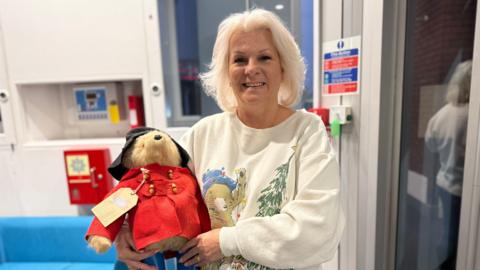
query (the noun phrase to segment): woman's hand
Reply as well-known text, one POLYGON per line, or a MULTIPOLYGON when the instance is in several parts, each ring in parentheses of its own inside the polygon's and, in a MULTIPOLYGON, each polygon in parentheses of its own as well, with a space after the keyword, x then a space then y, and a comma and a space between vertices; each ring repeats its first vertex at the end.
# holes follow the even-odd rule
POLYGON ((208 232, 199 235, 188 242, 181 248, 180 253, 184 253, 179 262, 184 264, 186 266, 190 266, 194 265, 198 267, 200 266, 204 266, 209 263, 219 260, 223 257, 220 247, 219 238, 220 229, 215 229, 208 232))
POLYGON ((128 226, 124 225, 120 231, 116 239, 116 245, 118 260, 124 262, 128 267, 128 269, 154 270, 156 270, 155 266, 150 266, 140 261, 151 256, 155 254, 155 251, 147 252, 137 251, 134 244, 133 240, 132 235, 128 226))

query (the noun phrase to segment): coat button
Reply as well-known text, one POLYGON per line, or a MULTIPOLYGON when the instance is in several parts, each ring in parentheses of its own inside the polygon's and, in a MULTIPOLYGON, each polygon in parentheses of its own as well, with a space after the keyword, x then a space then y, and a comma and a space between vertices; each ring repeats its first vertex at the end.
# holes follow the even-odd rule
POLYGON ((150 171, 148 169, 142 168, 140 169, 143 175, 143 179, 148 179, 150 175, 149 176, 150 171))
POLYGON ((154 184, 150 184, 149 187, 148 191, 152 196, 155 192, 155 188, 154 184))
POLYGON ((169 179, 173 179, 173 171, 172 170, 168 170, 167 175, 169 179))
POLYGON ((172 191, 175 195, 177 192, 177 187, 175 183, 172 183, 172 191))

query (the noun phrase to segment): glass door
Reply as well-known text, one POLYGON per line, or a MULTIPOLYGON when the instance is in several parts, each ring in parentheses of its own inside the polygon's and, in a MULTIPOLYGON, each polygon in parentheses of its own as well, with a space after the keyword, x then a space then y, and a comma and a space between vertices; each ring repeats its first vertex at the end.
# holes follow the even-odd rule
POLYGON ((445 0, 439 1, 417 0, 408 0, 407 3, 401 135, 396 251, 395 258, 395 269, 404 270, 455 269, 463 182, 470 87, 471 81, 476 8, 477 4, 475 0, 445 0))

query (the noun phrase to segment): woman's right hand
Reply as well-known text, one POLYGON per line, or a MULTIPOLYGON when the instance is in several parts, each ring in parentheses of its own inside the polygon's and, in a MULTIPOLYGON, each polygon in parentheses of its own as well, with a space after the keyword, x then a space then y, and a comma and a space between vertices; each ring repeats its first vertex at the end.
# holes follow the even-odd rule
POLYGON ((116 239, 116 247, 118 260, 123 262, 127 265, 130 270, 134 269, 147 270, 155 270, 157 269, 153 266, 148 265, 141 262, 142 260, 151 256, 155 254, 155 251, 147 252, 138 251, 135 247, 130 229, 127 225, 123 225, 116 239))

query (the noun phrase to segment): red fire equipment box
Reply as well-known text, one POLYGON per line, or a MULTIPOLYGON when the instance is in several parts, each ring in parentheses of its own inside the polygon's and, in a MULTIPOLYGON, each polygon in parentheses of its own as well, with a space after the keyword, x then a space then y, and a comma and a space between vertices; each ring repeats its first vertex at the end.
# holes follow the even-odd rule
POLYGON ((329 109, 327 108, 311 108, 307 110, 320 116, 325 126, 329 126, 329 109))
POLYGON ((109 150, 108 148, 99 148, 97 149, 86 149, 64 150, 64 156, 70 200, 70 204, 96 204, 103 200, 104 196, 113 188, 112 178, 108 172, 107 169, 111 162, 109 150))

